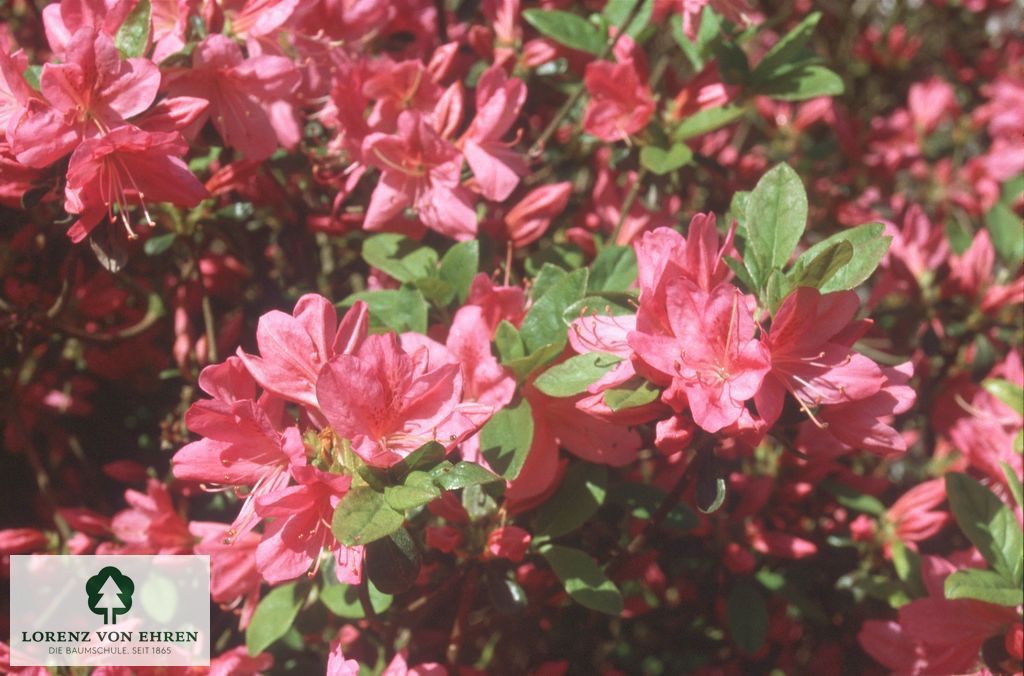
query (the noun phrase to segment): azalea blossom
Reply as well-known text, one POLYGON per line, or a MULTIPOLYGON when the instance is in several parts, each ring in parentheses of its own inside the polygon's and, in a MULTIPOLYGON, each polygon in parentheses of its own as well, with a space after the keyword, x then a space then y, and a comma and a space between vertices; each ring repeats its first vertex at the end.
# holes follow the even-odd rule
POLYGON ((459 186, 462 156, 455 147, 441 138, 423 117, 412 112, 403 112, 398 118, 396 135, 378 133, 370 134, 363 142, 362 153, 366 161, 381 170, 381 176, 370 200, 363 227, 372 231, 385 229, 405 208, 413 208, 419 218, 427 227, 458 240, 468 239, 475 235, 477 228, 476 216, 470 204, 468 191, 459 186))
POLYGON ((629 344, 645 364, 671 381, 672 389, 662 397, 676 408, 682 406, 676 394, 683 393, 695 422, 709 432, 716 432, 740 419, 746 401, 754 397, 770 367, 770 354, 765 345, 754 337, 755 328, 751 313, 737 288, 723 283, 707 293, 688 279, 678 278, 668 283, 666 289, 668 319, 671 335, 650 334, 639 330, 629 335, 629 344))
POLYGON ((370 466, 388 467, 429 441, 438 441, 449 451, 480 428, 493 412, 490 406, 462 402, 463 380, 458 364, 431 365, 426 349, 410 355, 402 349, 394 333, 367 337, 354 353, 337 355, 325 365, 317 382, 317 397, 322 413, 336 436, 351 441, 353 450, 370 466))

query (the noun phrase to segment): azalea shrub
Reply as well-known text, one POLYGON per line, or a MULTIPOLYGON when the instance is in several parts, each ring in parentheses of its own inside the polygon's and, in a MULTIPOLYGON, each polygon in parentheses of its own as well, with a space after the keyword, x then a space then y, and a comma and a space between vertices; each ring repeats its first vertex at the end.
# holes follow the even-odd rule
POLYGON ((0 9, 0 272, 3 473, 0 561, 14 554, 208 554, 211 564, 213 673, 443 674, 1021 673, 1024 656, 1024 490, 1024 45, 1021 6, 1009 0, 928 0, 906 3, 746 0, 360 0, 9 0, 0 9))

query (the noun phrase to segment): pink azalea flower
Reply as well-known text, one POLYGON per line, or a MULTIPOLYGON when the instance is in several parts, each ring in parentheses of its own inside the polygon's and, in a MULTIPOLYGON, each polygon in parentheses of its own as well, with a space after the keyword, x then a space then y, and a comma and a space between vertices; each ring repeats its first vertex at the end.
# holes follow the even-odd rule
POLYGON ((174 96, 191 96, 206 99, 211 103, 209 113, 226 146, 235 148, 248 159, 259 160, 270 156, 278 147, 277 135, 270 117, 262 104, 289 97, 300 84, 300 73, 290 60, 282 56, 262 55, 246 59, 237 43, 224 35, 212 34, 202 41, 194 50, 192 68, 176 70, 168 75, 167 90, 174 96))
POLYGON ((371 197, 364 223, 364 229, 374 231, 385 229, 390 221, 401 215, 405 208, 413 208, 424 225, 454 239, 463 240, 472 238, 477 233, 477 220, 467 191, 459 185, 462 156, 454 146, 442 139, 423 116, 410 112, 403 112, 398 118, 398 129, 395 135, 379 133, 370 134, 363 142, 362 151, 365 161, 381 170, 380 180, 371 197))
POLYGON ((69 43, 80 29, 90 27, 109 36, 114 36, 119 28, 136 4, 130 0, 63 0, 46 6, 43 10, 43 20, 46 36, 51 49, 57 57, 67 61, 66 52, 69 43))
POLYGON ((678 0, 681 9, 684 34, 693 42, 697 39, 701 21, 701 16, 704 6, 710 5, 712 9, 731 21, 740 25, 744 25, 750 22, 747 13, 751 11, 746 0, 678 0))
POLYGON ((126 546, 118 549, 118 553, 155 554, 179 554, 191 551, 193 541, 186 524, 175 509, 169 492, 163 484, 153 478, 147 482, 147 492, 143 493, 133 490, 126 491, 125 498, 130 508, 115 515, 111 523, 112 532, 126 546))
POLYGON ((353 354, 338 355, 326 364, 317 383, 317 396, 322 412, 336 435, 351 441, 355 452, 370 466, 388 467, 429 441, 438 441, 449 451, 478 430, 491 415, 492 407, 471 403, 462 403, 463 379, 458 364, 431 364, 425 348, 409 355, 402 349, 395 333, 369 336, 353 354))
POLYGON ((272 491, 259 496, 256 501, 256 511, 259 517, 272 519, 264 528, 264 537, 256 549, 256 566, 263 578, 271 584, 290 580, 307 573, 312 576, 318 567, 322 553, 326 548, 334 552, 339 576, 349 581, 346 570, 354 563, 357 568, 361 560, 361 548, 350 549, 341 546, 334 538, 330 525, 336 506, 348 491, 352 477, 323 472, 311 466, 292 467, 292 474, 299 483, 272 491))
POLYGON ((929 596, 902 606, 898 612, 898 621, 872 620, 865 622, 858 636, 861 645, 868 654, 893 671, 910 674, 959 674, 972 672, 978 664, 982 644, 988 639, 1003 632, 1007 626, 1020 619, 1016 609, 967 599, 947 600, 944 593, 944 579, 958 568, 949 561, 936 556, 922 556, 921 575, 929 596))
POLYGON ((819 420, 825 424, 827 433, 847 446, 867 450, 884 455, 906 451, 907 445, 902 435, 889 424, 894 416, 909 410, 916 398, 915 390, 906 385, 913 373, 913 366, 908 362, 893 368, 882 369, 886 380, 881 389, 873 395, 858 400, 822 406, 818 413, 819 420))
MULTIPOLYGON (((694 421, 707 432, 716 432, 740 419, 746 401, 754 396, 770 368, 770 356, 765 344, 754 338, 755 328, 751 313, 738 289, 728 284, 720 284, 709 292, 701 289, 688 279, 679 278, 669 281, 666 290, 666 307, 671 335, 658 335, 639 331, 629 334, 629 344, 646 364, 672 381, 672 389, 684 392, 694 421)), ((663 396, 670 402, 671 394, 667 391, 663 396)))
POLYGON ((879 391, 885 380, 879 367, 867 357, 850 351, 848 346, 834 339, 850 324, 859 306, 859 301, 855 293, 850 291, 821 295, 816 289, 804 287, 793 291, 783 302, 772 321, 765 343, 771 354, 772 369, 755 397, 758 412, 769 425, 774 424, 781 413, 786 392, 791 393, 806 413, 813 418, 812 408, 825 404, 832 404, 868 397, 879 391))
POLYGON ((587 64, 584 80, 590 99, 584 114, 583 126, 585 131, 606 142, 613 142, 625 139, 644 129, 654 112, 654 103, 649 86, 631 58, 621 62, 595 61, 587 64))
POLYGON ((257 606, 262 579, 256 567, 255 552, 262 536, 253 532, 232 539, 229 534, 230 530, 227 525, 220 523, 194 521, 189 524, 189 531, 201 540, 192 549, 197 554, 210 555, 211 591, 211 600, 226 607, 235 607, 239 602, 243 605, 238 627, 245 628, 257 606))
POLYGON ((40 77, 40 89, 49 106, 36 99, 30 100, 25 112, 12 127, 12 146, 20 162, 33 167, 48 166, 73 150, 82 140, 104 134, 147 109, 155 99, 161 80, 159 68, 145 58, 123 60, 109 36, 87 25, 74 34, 67 46, 64 62, 45 64, 40 77))
MULTIPOLYGON (((940 531, 951 519, 950 513, 933 510, 946 500, 945 480, 941 477, 914 486, 896 501, 886 512, 886 520, 893 525, 895 537, 911 548, 916 550, 916 543, 928 539, 940 531)), ((886 552, 890 551, 887 545, 886 552)))
POLYGON ((494 529, 488 536, 486 554, 490 557, 506 559, 514 563, 518 563, 522 561, 532 539, 531 534, 524 529, 514 526, 507 526, 494 529))
MULTIPOLYGON (((179 133, 147 132, 132 126, 122 126, 105 135, 82 142, 72 155, 68 169, 65 193, 65 210, 80 217, 67 231, 73 242, 79 242, 89 234, 105 215, 114 219, 113 207, 117 207, 121 219, 131 238, 136 236, 129 222, 127 213, 130 203, 167 202, 188 207, 194 207, 209 194, 180 158, 188 150, 179 133)), ((143 206, 146 219, 152 225, 152 220, 143 206)))
POLYGON ((572 183, 567 181, 542 186, 533 190, 508 211, 504 218, 509 239, 516 248, 524 247, 540 238, 548 228, 552 220, 562 212, 568 203, 572 190, 572 183))
POLYGON ((294 464, 306 465, 305 447, 296 428, 282 429, 281 401, 267 394, 255 401, 255 383, 237 357, 230 357, 223 364, 207 367, 200 375, 199 386, 215 399, 195 402, 186 413, 185 422, 189 429, 204 438, 183 446, 172 459, 173 474, 179 479, 224 486, 252 486, 227 538, 234 539, 249 531, 257 524, 255 500, 260 496, 287 486, 289 479, 288 469, 294 464))
POLYGON ((337 355, 353 353, 366 337, 368 325, 368 309, 364 302, 356 302, 338 324, 334 305, 324 297, 314 294, 306 294, 298 300, 291 315, 275 310, 260 316, 256 336, 261 356, 249 355, 239 348, 236 354, 262 388, 285 399, 302 404, 312 411, 317 411, 316 382, 324 365, 337 355))
POLYGON ((342 651, 341 641, 339 637, 339 640, 331 641, 326 672, 327 676, 358 676, 359 672, 359 663, 353 659, 346 659, 342 651))
POLYGON ((13 54, 8 54, 5 45, 0 40, 0 139, 9 134, 8 127, 13 125, 28 100, 37 96, 25 81, 22 75, 28 66, 27 57, 19 50, 13 54))
POLYGON ((198 0, 151 0, 152 38, 154 43, 153 60, 158 63, 170 56, 182 50, 186 44, 186 37, 187 25, 190 14, 194 12, 199 3, 198 0))
POLYGON ((504 69, 498 66, 492 66, 481 75, 476 88, 476 116, 462 139, 462 148, 467 162, 473 171, 482 195, 488 199, 500 202, 505 200, 519 183, 519 177, 527 172, 527 166, 524 158, 509 147, 511 143, 502 142, 501 138, 511 129, 525 101, 527 92, 525 84, 517 78, 508 78, 504 69))

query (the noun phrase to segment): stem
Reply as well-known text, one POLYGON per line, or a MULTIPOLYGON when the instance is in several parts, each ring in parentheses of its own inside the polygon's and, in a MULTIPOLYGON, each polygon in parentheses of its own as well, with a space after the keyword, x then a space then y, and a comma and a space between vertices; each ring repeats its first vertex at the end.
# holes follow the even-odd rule
POLYGON ((468 572, 462 592, 456 617, 452 629, 446 655, 449 663, 453 668, 457 668, 460 647, 466 626, 467 618, 476 594, 479 578, 479 567, 473 566, 468 572))
MULTIPOLYGON (((202 297, 202 310, 204 321, 207 344, 207 354, 209 363, 214 364, 218 362, 218 357, 214 317, 209 296, 204 290, 202 297)), ((202 285, 202 279, 199 284, 202 285)))
MULTIPOLYGON (((584 82, 580 82, 576 89, 559 110, 528 151, 528 155, 533 158, 539 157, 547 142, 583 95, 585 88, 584 82)), ((615 33, 611 40, 606 43, 596 58, 597 62, 603 60, 612 52, 621 35, 627 31, 639 12, 643 4, 642 0, 638 0, 635 4, 619 29, 615 33)))
POLYGON ((620 210, 619 217, 614 229, 611 240, 612 244, 618 244, 618 238, 629 211, 632 207, 638 196, 643 180, 646 176, 647 172, 646 168, 641 166, 638 173, 635 181, 625 199, 620 210))
POLYGON ((362 579, 358 587, 359 599, 362 608, 367 619, 372 620, 376 619, 376 612, 372 605, 372 601, 369 594, 369 579, 366 570, 366 556, 364 547, 363 558, 363 570, 362 579))
POLYGON ((622 552, 612 560, 608 567, 608 571, 611 575, 626 562, 627 558, 641 551, 649 539, 655 535, 660 525, 671 511, 679 502, 689 482, 691 468, 696 464, 697 458, 711 449, 717 444, 717 438, 713 435, 702 432, 695 445, 690 449, 687 465, 668 494, 663 498, 651 520, 644 529, 633 538, 622 552))

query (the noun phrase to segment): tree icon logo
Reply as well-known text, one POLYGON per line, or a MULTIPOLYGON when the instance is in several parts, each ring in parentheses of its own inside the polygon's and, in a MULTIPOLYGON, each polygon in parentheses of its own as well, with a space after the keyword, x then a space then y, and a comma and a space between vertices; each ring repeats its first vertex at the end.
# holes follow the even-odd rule
POLYGON ((86 583, 86 590, 88 597, 88 606, 91 611, 104 617, 104 624, 116 624, 116 617, 127 613, 132 608, 132 598, 135 588, 133 580, 115 567, 107 566, 102 569, 94 576, 88 579, 86 583))

